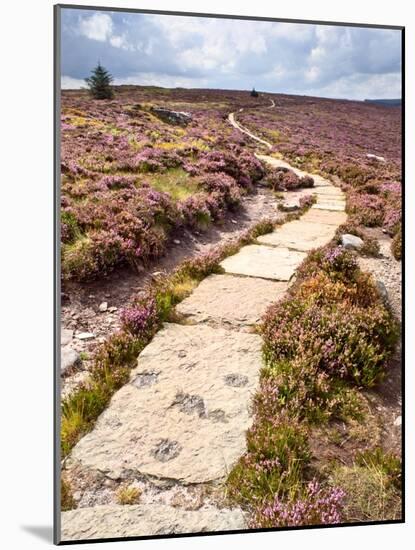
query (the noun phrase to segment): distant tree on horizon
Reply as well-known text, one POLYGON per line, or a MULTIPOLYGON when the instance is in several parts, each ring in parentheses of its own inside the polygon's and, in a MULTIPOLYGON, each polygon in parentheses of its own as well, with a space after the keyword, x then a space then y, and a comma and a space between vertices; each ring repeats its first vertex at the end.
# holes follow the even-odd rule
POLYGON ((90 94, 96 99, 109 99, 113 98, 114 94, 111 84, 113 78, 107 70, 98 62, 98 64, 91 72, 91 76, 85 79, 89 89, 90 94))
POLYGON ((259 94, 258 93, 255 89, 255 88, 254 86, 251 92, 251 96, 254 97, 258 97, 259 94))

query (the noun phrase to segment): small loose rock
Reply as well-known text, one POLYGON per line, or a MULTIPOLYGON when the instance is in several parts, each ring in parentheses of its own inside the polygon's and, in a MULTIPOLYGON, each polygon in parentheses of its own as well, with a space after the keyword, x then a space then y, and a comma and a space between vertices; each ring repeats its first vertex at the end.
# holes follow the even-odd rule
POLYGON ((82 363, 81 357, 80 357, 79 353, 74 350, 68 346, 66 346, 61 349, 61 374, 64 375, 73 369, 81 367, 82 363))
POLYGON ((357 250, 361 249, 364 243, 362 239, 354 235, 350 234, 343 234, 341 237, 341 242, 343 247, 347 249, 353 249, 357 250))
POLYGON ((292 212, 297 210, 301 207, 300 206, 298 201, 285 201, 279 205, 280 210, 284 211, 285 212, 292 212))
POLYGON ((402 418, 403 417, 399 416, 395 419, 394 424, 394 426, 400 427, 402 424, 402 418))
POLYGON ((87 340, 95 338, 95 334, 88 332, 83 332, 76 335, 76 338, 80 340, 87 340))
POLYGON ((108 302, 102 302, 99 306, 99 311, 102 312, 106 312, 108 308, 108 302))

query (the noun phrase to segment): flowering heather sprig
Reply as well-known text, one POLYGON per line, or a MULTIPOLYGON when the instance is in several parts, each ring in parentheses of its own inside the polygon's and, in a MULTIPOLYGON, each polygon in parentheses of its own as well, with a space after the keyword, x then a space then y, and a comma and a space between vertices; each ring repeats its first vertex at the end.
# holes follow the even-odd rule
POLYGON ((322 488, 316 480, 312 480, 308 485, 303 496, 293 500, 282 500, 277 496, 270 502, 258 507, 255 512, 254 517, 250 525, 253 528, 266 528, 308 525, 317 525, 340 524, 342 516, 341 516, 346 494, 340 487, 322 488))
POLYGON ((134 176, 107 175, 98 181, 103 190, 108 189, 115 189, 128 188, 134 186, 136 179, 134 176))
POLYGON ((157 325, 157 310, 156 301, 153 299, 148 299, 145 304, 138 305, 128 308, 123 309, 120 314, 120 319, 123 327, 132 334, 139 337, 145 337, 154 331, 157 325))
POLYGON ((383 226, 389 235, 394 236, 398 231, 401 225, 401 212, 400 205, 393 204, 387 203, 385 207, 385 214, 384 219, 383 226))

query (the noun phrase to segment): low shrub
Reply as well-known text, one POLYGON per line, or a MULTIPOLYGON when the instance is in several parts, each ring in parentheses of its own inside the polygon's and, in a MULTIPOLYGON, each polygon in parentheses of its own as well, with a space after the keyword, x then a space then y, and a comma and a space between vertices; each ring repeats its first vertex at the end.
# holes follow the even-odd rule
POLYGON ((391 250, 393 255, 396 260, 401 260, 402 258, 402 234, 401 230, 399 230, 394 237, 391 244, 391 250))
POLYGON ((302 495, 294 499, 287 501, 281 500, 277 495, 273 500, 258 507, 255 511, 253 518, 250 523, 250 528, 269 528, 306 525, 307 526, 316 525, 339 524, 342 520, 342 512, 345 493, 340 487, 321 487, 317 481, 313 480, 307 484, 302 495))
POLYGON ((63 209, 61 215, 61 241, 66 244, 72 243, 77 239, 81 238, 81 233, 76 216, 70 209, 63 209))
POLYGON ((231 501, 248 508, 259 505, 266 499, 270 499, 277 495, 283 498, 296 495, 304 471, 307 467, 310 459, 310 452, 308 446, 306 432, 293 418, 280 414, 276 417, 264 418, 255 418, 253 426, 247 431, 247 451, 239 460, 232 470, 227 480, 227 487, 228 495, 231 501))
POLYGON ((300 420, 315 424, 327 423, 329 420, 354 418, 359 420, 362 416, 361 404, 355 392, 342 381, 333 380, 328 373, 323 371, 306 355, 289 360, 283 360, 274 362, 263 370, 262 375, 260 389, 254 396, 254 410, 259 411, 262 416, 268 415, 275 416, 282 410, 300 420))
POLYGON ((355 216, 359 224, 369 227, 382 226, 384 218, 384 200, 379 196, 366 193, 352 192, 347 194, 347 211, 355 216))
POLYGON ((128 308, 124 308, 121 312, 120 317, 123 328, 134 336, 137 337, 146 339, 152 336, 158 327, 157 309, 155 300, 150 299, 144 304, 138 304, 135 306, 128 308))
POLYGON ((322 271, 326 272, 333 279, 337 279, 345 282, 354 281, 359 271, 357 261, 354 255, 340 246, 329 245, 325 247, 313 250, 309 253, 297 270, 296 274, 299 281, 312 276, 322 271))
POLYGON ((314 187, 314 180, 311 176, 307 175, 308 176, 302 176, 300 179, 300 187, 303 188, 310 188, 314 187))
POLYGON ((295 190, 301 188, 310 188, 314 186, 314 179, 310 176, 306 176, 300 177, 296 175, 294 171, 284 167, 267 167, 265 179, 266 183, 276 192, 295 190))
POLYGON ((386 362, 393 351, 397 338, 397 327, 390 313, 379 301, 372 305, 363 307, 350 300, 339 299, 344 291, 340 287, 340 294, 336 296, 336 289, 333 288, 335 300, 330 300, 333 294, 324 295, 324 289, 319 289, 317 295, 311 294, 306 298, 302 297, 300 289, 298 298, 287 298, 268 310, 262 328, 264 343, 264 358, 267 365, 279 360, 291 360, 305 355, 317 370, 327 372, 331 377, 350 380, 359 385, 370 387, 382 378, 386 362))

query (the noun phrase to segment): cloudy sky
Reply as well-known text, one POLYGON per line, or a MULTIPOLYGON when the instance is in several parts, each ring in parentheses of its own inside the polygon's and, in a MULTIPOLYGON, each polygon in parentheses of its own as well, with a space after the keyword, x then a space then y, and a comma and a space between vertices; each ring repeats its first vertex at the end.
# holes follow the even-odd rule
POLYGON ((302 24, 204 18, 86 10, 62 9, 62 88, 78 88, 85 85, 84 80, 99 60, 114 77, 114 84, 132 84, 183 87, 237 89, 256 89, 266 91, 352 99, 379 98, 399 98, 401 94, 400 76, 401 66, 400 31, 302 24))

